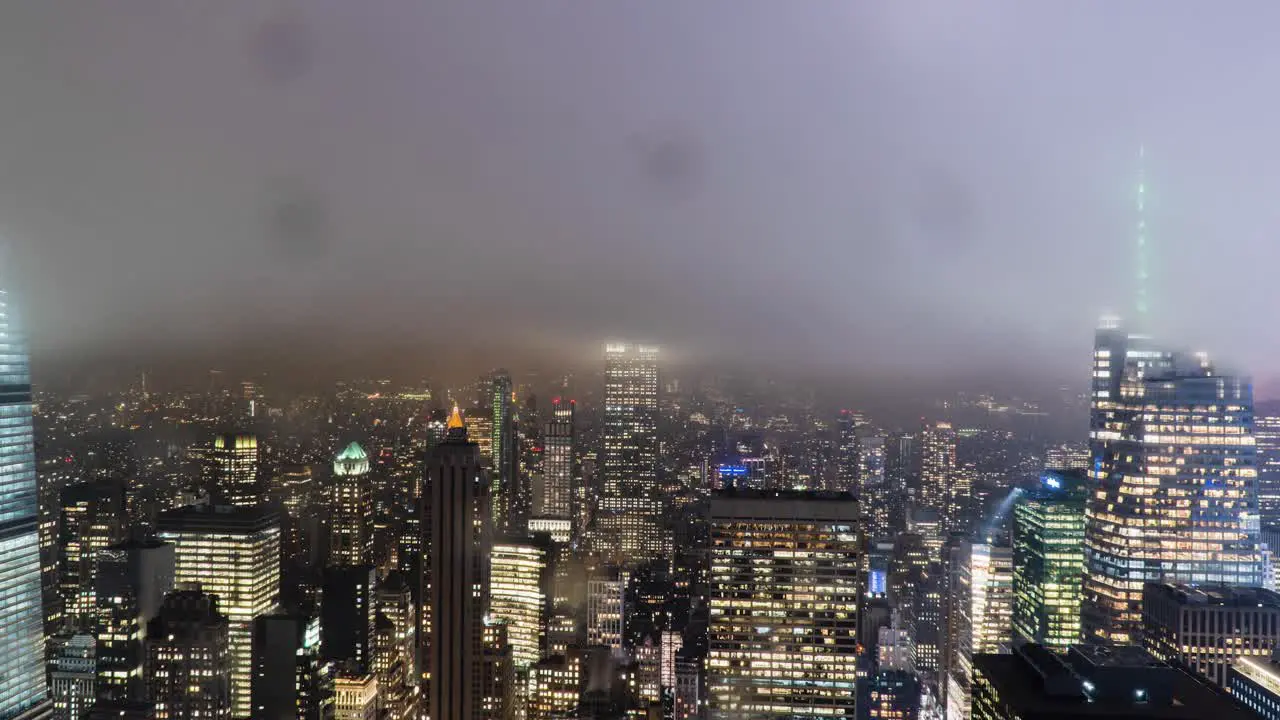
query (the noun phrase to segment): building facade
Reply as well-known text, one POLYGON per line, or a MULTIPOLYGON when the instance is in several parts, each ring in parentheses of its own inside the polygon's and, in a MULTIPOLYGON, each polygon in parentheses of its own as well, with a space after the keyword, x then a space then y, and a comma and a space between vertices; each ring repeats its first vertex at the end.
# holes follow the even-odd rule
POLYGON ((1013 514, 1013 629, 1015 637, 1061 651, 1080 641, 1081 587, 1084 569, 1084 510, 1087 480, 1081 470, 1067 472, 1047 471, 1041 475, 1039 488, 1017 498, 1013 514))
POLYGON ((717 720, 810 717, 854 717, 856 702, 860 545, 858 501, 850 494, 755 491, 725 491, 712 496, 710 512, 711 554, 709 653, 707 664, 710 717, 717 720))
POLYGON ((273 610, 280 600, 280 523, 276 514, 260 507, 232 506, 189 506, 162 513, 157 520, 157 536, 175 547, 176 583, 199 583, 206 593, 217 597, 217 610, 226 615, 228 622, 232 711, 234 718, 249 718, 251 710, 252 656, 252 624, 254 619, 273 610))
POLYGON ((190 585, 175 591, 166 596, 158 613, 149 624, 146 643, 146 681, 149 699, 155 706, 156 720, 185 720, 189 718, 208 718, 212 720, 228 720, 233 717, 232 678, 233 660, 229 643, 229 620, 219 611, 217 599, 199 589, 198 585, 190 585))
POLYGON ((1218 371, 1204 355, 1191 356, 1159 349, 1148 337, 1126 334, 1116 321, 1107 320, 1098 331, 1095 345, 1090 435, 1092 492, 1086 506, 1086 571, 1082 602, 1083 636, 1090 642, 1121 644, 1140 642, 1142 593, 1145 582, 1203 583, 1257 586, 1264 584, 1263 554, 1260 548, 1252 386, 1248 379, 1218 371))
POLYGON ((1143 603, 1143 644, 1153 656, 1167 662, 1176 662, 1223 688, 1228 686, 1228 668, 1240 657, 1269 657, 1273 649, 1280 646, 1280 595, 1267 589, 1224 586, 1193 586, 1151 583, 1145 587, 1143 603))

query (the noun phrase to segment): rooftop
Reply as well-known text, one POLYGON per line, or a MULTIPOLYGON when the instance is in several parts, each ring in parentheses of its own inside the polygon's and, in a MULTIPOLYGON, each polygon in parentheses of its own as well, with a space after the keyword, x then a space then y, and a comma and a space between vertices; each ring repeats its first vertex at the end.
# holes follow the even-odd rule
POLYGON ((1264 588, 1220 585, 1193 585, 1162 583, 1148 583, 1145 591, 1183 605, 1201 605, 1208 606, 1280 608, 1280 594, 1264 588))

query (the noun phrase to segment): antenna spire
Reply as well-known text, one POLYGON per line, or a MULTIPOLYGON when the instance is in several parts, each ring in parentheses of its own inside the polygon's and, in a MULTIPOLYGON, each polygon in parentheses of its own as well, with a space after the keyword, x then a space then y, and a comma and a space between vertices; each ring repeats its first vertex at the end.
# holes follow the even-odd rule
POLYGON ((1149 291, 1148 284, 1150 273, 1148 259, 1148 240, 1146 220, 1145 154, 1145 146, 1139 146, 1139 158, 1137 196, 1137 216, 1136 291, 1136 319, 1145 324, 1149 308, 1149 291))

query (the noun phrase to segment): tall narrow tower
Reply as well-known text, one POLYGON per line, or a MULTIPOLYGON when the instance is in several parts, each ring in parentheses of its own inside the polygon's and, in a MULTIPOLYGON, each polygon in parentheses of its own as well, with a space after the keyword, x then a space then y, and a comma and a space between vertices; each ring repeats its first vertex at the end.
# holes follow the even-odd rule
POLYGON ((430 552, 424 577, 423 597, 428 598, 423 637, 427 668, 426 693, 430 718, 467 720, 478 719, 482 711, 483 616, 488 604, 488 561, 492 541, 488 488, 477 445, 469 441, 465 424, 456 406, 448 422, 445 440, 431 449, 427 462, 424 493, 426 516, 422 525, 428 529, 430 552))
POLYGON ((33 441, 32 396, 28 359, 23 338, 16 328, 7 294, 0 289, 0 419, 0 523, 0 606, 6 609, 0 616, 0 675, 5 681, 0 687, 0 717, 13 717, 43 702, 46 695, 43 639, 40 562, 37 523, 37 487, 33 441))
POLYGON ((601 553, 617 564, 641 563, 665 556, 666 544, 660 520, 662 505, 656 496, 658 447, 658 347, 614 342, 605 347, 605 403, 601 467, 603 490, 598 519, 601 553))

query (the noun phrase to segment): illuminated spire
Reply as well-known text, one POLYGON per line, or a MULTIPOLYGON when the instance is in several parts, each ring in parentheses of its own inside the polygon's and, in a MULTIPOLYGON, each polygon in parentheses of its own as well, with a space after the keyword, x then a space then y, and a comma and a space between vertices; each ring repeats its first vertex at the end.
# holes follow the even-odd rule
POLYGON ((1137 208, 1138 214, 1137 231, 1136 278, 1136 319, 1141 323, 1145 324, 1149 308, 1149 287, 1148 241, 1145 210, 1146 205, 1145 170, 1145 147, 1139 146, 1139 165, 1137 195, 1137 208))
POLYGON ((455 404, 453 408, 452 413, 447 422, 447 430, 454 430, 465 429, 465 425, 458 406, 455 404))

